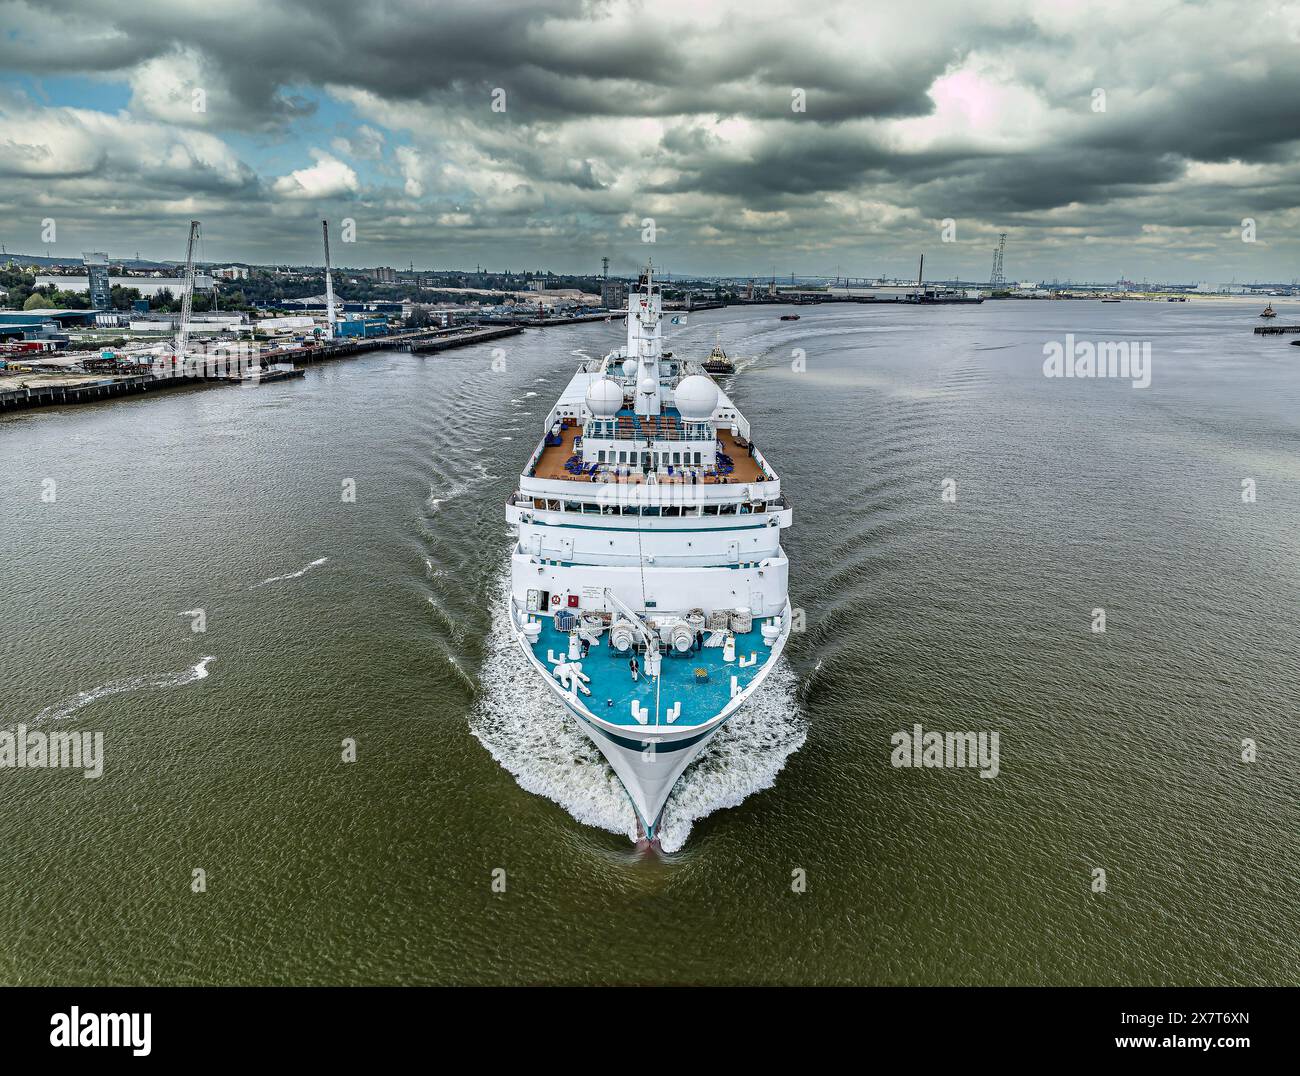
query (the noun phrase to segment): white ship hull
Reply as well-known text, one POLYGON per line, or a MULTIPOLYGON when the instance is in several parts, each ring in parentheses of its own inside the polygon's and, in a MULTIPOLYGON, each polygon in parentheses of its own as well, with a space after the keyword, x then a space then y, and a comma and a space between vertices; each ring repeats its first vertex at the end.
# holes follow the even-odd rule
POLYGON ((530 663, 609 762, 624 785, 646 837, 653 838, 674 785, 728 719, 759 691, 779 659, 793 625, 781 532, 792 523, 779 478, 753 442, 748 420, 697 364, 662 353, 660 297, 648 272, 639 291, 629 297, 627 346, 581 366, 547 417, 542 437, 505 508, 508 522, 518 530, 511 566, 511 626, 530 663))

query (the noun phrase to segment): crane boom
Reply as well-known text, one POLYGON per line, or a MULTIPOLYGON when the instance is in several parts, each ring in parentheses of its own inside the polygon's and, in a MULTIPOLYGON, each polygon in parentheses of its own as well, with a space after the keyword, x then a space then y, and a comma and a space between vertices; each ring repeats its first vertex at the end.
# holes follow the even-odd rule
POLYGON ((175 343, 174 370, 179 375, 183 374, 193 300, 194 282, 194 252, 195 244, 200 232, 200 221, 191 220, 187 248, 181 316, 175 343))
POLYGON ((604 598, 626 617, 648 644, 652 644, 656 639, 646 626, 640 615, 633 610, 614 594, 613 589, 606 587, 604 591, 604 598))
POLYGON ((322 220, 322 224, 324 243, 325 267, 325 279, 328 327, 328 338, 333 341, 336 331, 336 316, 333 291, 330 258, 328 228, 328 220, 322 220))

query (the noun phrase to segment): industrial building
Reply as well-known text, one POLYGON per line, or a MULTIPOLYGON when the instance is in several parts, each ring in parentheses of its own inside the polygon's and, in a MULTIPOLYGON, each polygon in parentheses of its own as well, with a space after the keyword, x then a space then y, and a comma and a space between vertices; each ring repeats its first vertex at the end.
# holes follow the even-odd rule
POLYGON ((619 280, 611 280, 607 278, 601 281, 601 305, 605 308, 611 310, 620 310, 625 307, 627 298, 627 285, 625 281, 619 280))
MULTIPOLYGON (((135 289, 143 296, 153 296, 166 289, 177 295, 182 294, 186 284, 184 277, 140 276, 108 276, 109 287, 116 286, 135 289)), ((89 277, 68 276, 48 274, 37 274, 36 287, 52 287, 63 291, 91 292, 91 282, 89 277)), ((194 279, 195 292, 210 292, 213 288, 213 278, 210 274, 196 273, 194 279)), ((106 301, 105 306, 111 305, 106 301)))
POLYGON ((390 332, 387 318, 379 317, 346 319, 337 322, 337 336, 342 337, 359 337, 366 338, 386 335, 390 332))
POLYGON ((65 346, 69 342, 68 329, 94 326, 95 310, 38 309, 29 311, 0 311, 0 342, 40 342, 57 347, 65 346))

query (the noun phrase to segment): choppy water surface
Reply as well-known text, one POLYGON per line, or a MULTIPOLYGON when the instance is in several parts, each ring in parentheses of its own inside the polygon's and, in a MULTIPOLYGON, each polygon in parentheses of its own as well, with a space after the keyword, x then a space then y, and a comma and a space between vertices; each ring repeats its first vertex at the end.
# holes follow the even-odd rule
POLYGON ((1257 311, 1233 304, 987 303, 977 308, 815 307, 782 324, 773 308, 696 313, 668 346, 703 356, 717 333, 742 366, 731 387, 793 499, 791 596, 808 620, 760 703, 726 728, 669 801, 662 856, 636 850, 631 810, 603 760, 529 677, 501 622, 508 541, 502 505, 575 358, 617 343, 617 323, 530 332, 507 342, 506 372, 492 373, 489 347, 429 357, 382 353, 311 370, 304 382, 199 390, 1 417, 1 723, 104 731, 105 776, 0 769, 0 981, 15 983, 775 982, 962 983, 1294 982, 1300 961, 1300 781, 1300 349, 1249 334, 1257 311), (1044 379, 1042 345, 1065 336, 1152 341, 1153 385, 1044 379), (891 734, 919 723, 930 731, 999 731, 1002 773, 890 767, 891 734), (1257 502, 1242 503, 1242 478, 1255 479, 1257 502), (1106 870, 1107 892, 1091 893, 1094 868, 1106 870), (1106 609, 1106 633, 1091 632, 1094 608, 1106 609), (207 893, 190 891, 194 869, 206 871, 207 893), (1255 764, 1240 761, 1245 738, 1258 744, 1255 764), (357 762, 341 762, 344 739, 356 740, 357 762))

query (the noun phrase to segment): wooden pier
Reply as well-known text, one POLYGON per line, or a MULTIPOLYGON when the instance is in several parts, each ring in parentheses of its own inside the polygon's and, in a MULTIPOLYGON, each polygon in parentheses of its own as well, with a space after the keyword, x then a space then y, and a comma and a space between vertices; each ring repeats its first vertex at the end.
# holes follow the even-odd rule
POLYGON ((449 332, 445 335, 406 340, 391 345, 397 349, 415 353, 438 352, 485 342, 522 333, 522 326, 500 326, 466 330, 457 330, 449 332))
POLYGON ((1254 327, 1253 332, 1257 335, 1276 335, 1300 333, 1300 325, 1263 325, 1254 327))
POLYGON ((97 381, 65 384, 49 383, 0 391, 0 411, 52 405, 89 403, 117 396, 132 395, 149 391, 159 391, 184 385, 203 384, 200 380, 184 378, 158 378, 152 375, 138 375, 129 377, 104 379, 97 381))

